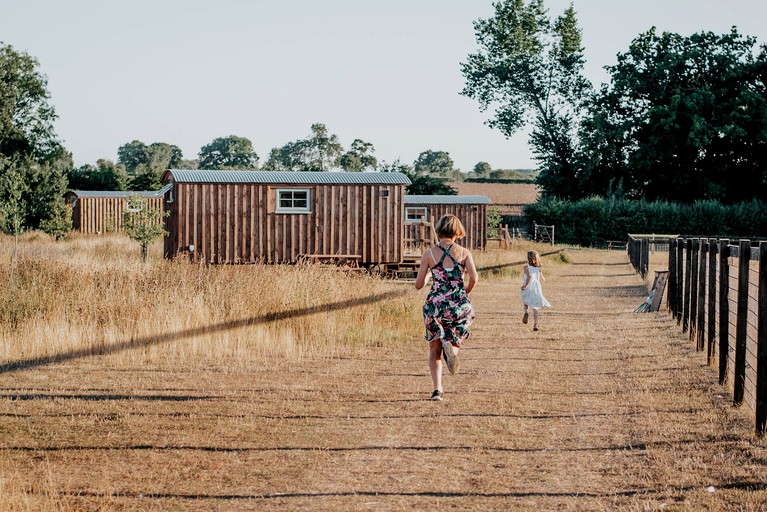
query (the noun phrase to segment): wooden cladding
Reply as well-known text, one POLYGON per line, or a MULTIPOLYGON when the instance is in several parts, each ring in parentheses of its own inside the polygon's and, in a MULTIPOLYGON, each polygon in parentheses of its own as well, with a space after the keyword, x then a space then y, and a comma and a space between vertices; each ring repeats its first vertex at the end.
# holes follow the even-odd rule
MULTIPOLYGON (((123 215, 127 206, 127 197, 81 197, 68 193, 66 197, 68 204, 72 204, 72 198, 76 199, 73 206, 73 230, 86 234, 104 234, 110 232, 124 232, 123 215)), ((163 197, 152 197, 143 199, 145 207, 162 211, 163 207, 163 197)), ((158 224, 162 222, 162 218, 158 218, 158 224)))
MULTIPOLYGON (((427 221, 435 227, 439 219, 446 214, 456 215, 466 229, 466 236, 457 242, 473 250, 482 250, 486 249, 487 231, 487 205, 483 204, 476 205, 466 204, 408 204, 407 209, 427 209, 427 221)), ((407 239, 418 239, 419 222, 407 222, 405 226, 407 239)))
POLYGON ((403 189, 402 185, 318 184, 214 183, 183 183, 175 182, 172 202, 165 202, 169 215, 166 220, 165 256, 171 258, 183 255, 193 260, 214 263, 293 263, 302 255, 359 254, 361 264, 396 263, 402 259, 403 227, 403 189), (310 190, 311 211, 307 213, 277 213, 275 199, 277 190, 310 190))

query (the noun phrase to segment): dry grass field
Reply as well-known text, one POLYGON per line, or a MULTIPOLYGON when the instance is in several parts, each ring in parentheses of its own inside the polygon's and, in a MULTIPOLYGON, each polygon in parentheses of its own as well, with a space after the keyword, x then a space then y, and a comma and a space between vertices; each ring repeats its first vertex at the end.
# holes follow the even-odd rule
POLYGON ((17 266, 12 264, 9 240, 0 241, 2 264, 0 306, 0 511, 156 510, 764 510, 767 506, 767 443, 753 435, 749 411, 731 408, 729 391, 716 385, 716 374, 666 314, 633 314, 647 292, 622 252, 539 247, 544 253, 544 290, 554 307, 545 311, 539 333, 521 323, 518 296, 520 262, 528 245, 476 256, 484 276, 472 296, 478 314, 474 330, 461 355, 461 373, 445 376, 445 402, 433 402, 419 315, 424 295, 406 284, 306 267, 197 267, 157 260, 146 267, 138 262, 137 248, 119 239, 79 239, 54 245, 34 234, 23 241, 17 266))

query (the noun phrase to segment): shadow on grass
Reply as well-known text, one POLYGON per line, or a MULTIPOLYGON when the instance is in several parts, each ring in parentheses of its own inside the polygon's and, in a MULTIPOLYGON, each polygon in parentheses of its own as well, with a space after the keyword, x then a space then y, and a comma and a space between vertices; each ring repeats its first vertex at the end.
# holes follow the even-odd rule
POLYGON ((96 348, 86 348, 53 355, 45 357, 31 358, 8 362, 0 365, 0 374, 19 370, 30 369, 91 356, 108 354, 165 343, 178 340, 255 325, 268 323, 286 319, 311 315, 352 308, 356 306, 378 302, 394 298, 405 294, 404 290, 394 290, 365 298, 355 299, 274 313, 267 314, 244 319, 227 321, 212 325, 188 329, 172 333, 166 333, 134 339, 96 348))
MULTIPOLYGON (((522 260, 514 262, 490 266, 480 267, 476 268, 478 272, 488 272, 516 266, 523 266, 527 264, 527 260, 522 260)), ((564 251, 561 249, 559 250, 540 254, 541 257, 558 254, 564 251)))
MULTIPOLYGON (((547 498, 591 498, 636 497, 656 495, 667 496, 677 493, 700 492, 702 486, 693 486, 673 487, 664 486, 657 488, 652 487, 615 491, 593 492, 579 490, 558 492, 536 491, 489 492, 464 491, 363 491, 305 492, 252 494, 209 494, 187 493, 155 493, 121 492, 106 493, 90 491, 77 491, 58 494, 62 497, 113 498, 148 499, 205 500, 233 501, 238 500, 273 500, 299 498, 369 497, 382 498, 388 497, 459 498, 481 499, 486 498, 532 498, 536 497, 547 498)), ((767 490, 767 482, 742 480, 715 484, 716 489, 727 490, 760 491, 767 490)))
POLYGON ((480 451, 502 453, 565 453, 588 452, 624 452, 644 455, 648 449, 666 448, 682 445, 738 442, 740 438, 733 435, 703 435, 696 438, 673 439, 653 442, 639 442, 622 445, 556 447, 546 446, 520 447, 461 445, 424 445, 420 446, 410 445, 403 446, 375 445, 349 446, 287 446, 247 447, 146 444, 119 445, 17 446, 0 446, 0 451, 40 452, 129 451, 195 451, 215 453, 235 453, 304 452, 327 453, 382 452, 393 454, 399 451, 408 452, 475 452, 480 451))

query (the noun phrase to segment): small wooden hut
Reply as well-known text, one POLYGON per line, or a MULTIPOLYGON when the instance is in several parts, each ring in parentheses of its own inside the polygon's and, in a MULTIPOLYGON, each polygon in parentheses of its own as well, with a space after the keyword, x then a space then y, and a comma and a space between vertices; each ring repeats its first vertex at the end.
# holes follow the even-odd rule
POLYGON ((123 215, 128 209, 138 207, 155 209, 162 212, 163 204, 163 191, 87 191, 71 190, 65 193, 65 201, 72 206, 73 224, 73 230, 88 234, 104 234, 108 232, 123 232, 123 215), (128 205, 128 199, 134 195, 142 199, 142 205, 128 205))
POLYGON ((288 172, 192 170, 167 170, 162 181, 170 189, 165 193, 166 229, 164 251, 167 259, 183 255, 191 260, 215 263, 240 263, 253 262, 280 263, 295 262, 303 258, 350 261, 365 267, 398 262, 402 258, 404 218, 403 198, 405 186, 411 183, 402 173, 288 172))
POLYGON ((462 241, 468 248, 482 250, 486 249, 487 231, 487 206, 493 203, 484 195, 406 195, 404 199, 405 209, 406 240, 422 240, 424 226, 434 226, 441 216, 451 213, 460 219, 467 231, 466 236, 462 241))

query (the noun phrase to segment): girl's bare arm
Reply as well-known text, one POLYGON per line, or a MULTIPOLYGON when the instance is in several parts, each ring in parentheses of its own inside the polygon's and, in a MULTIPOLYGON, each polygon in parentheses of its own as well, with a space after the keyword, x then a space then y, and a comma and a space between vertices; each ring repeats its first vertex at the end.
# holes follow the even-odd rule
POLYGON ((416 279, 415 284, 415 288, 418 290, 422 289, 425 285, 430 266, 429 263, 429 258, 427 257, 427 253, 423 253, 421 259, 419 270, 416 279))
POLYGON ((527 283, 528 285, 529 279, 529 273, 528 266, 524 266, 523 269, 523 284, 521 288, 521 290, 525 290, 527 283))
POLYGON ((477 283, 479 278, 475 263, 471 252, 467 250, 467 255, 465 259, 465 264, 466 272, 468 275, 468 280, 465 287, 466 292, 469 293, 475 287, 477 283))

